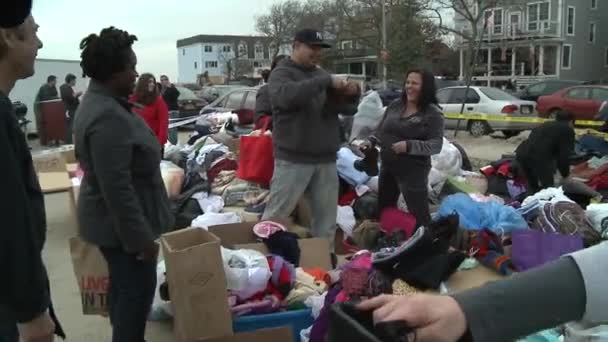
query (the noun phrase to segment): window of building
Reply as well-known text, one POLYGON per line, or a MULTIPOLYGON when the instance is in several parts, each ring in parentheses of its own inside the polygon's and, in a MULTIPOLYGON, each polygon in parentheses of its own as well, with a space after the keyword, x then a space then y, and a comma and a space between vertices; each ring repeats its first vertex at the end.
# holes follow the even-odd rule
POLYGON ((351 40, 344 40, 346 41, 341 41, 340 45, 342 50, 349 50, 353 49, 353 41, 351 40))
POLYGON ((218 62, 216 61, 208 61, 205 63, 205 67, 208 68, 217 68, 218 66, 218 62))
POLYGON ((230 53, 232 49, 230 45, 225 45, 222 47, 222 51, 226 53, 230 53))
POLYGON ((596 29, 596 23, 589 23, 589 43, 595 43, 596 29))
POLYGON ((261 67, 261 63, 257 61, 254 61, 253 65, 255 69, 256 68, 257 68, 261 67))
POLYGON ((197 66, 197 62, 194 62, 194 68, 197 69, 198 65, 197 66))
POLYGON ((572 45, 564 45, 562 51, 562 68, 565 69, 569 69, 571 68, 572 50, 572 45))
POLYGON ((596 9, 598 8, 597 1, 598 0, 591 0, 591 9, 596 9))
POLYGON ((243 56, 247 55, 247 47, 245 43, 243 42, 241 42, 238 47, 238 54, 239 56, 243 56))
POLYGON ((550 13, 550 2, 539 2, 535 3, 528 4, 528 31, 537 31, 545 29, 549 27, 550 13))
POLYGON ((489 20, 488 26, 489 24, 489 29, 492 34, 499 35, 503 33, 503 9, 498 8, 496 9, 491 9, 485 12, 485 16, 487 22, 489 20))
POLYGON ((567 34, 572 36, 575 35, 575 24, 576 8, 572 6, 568 6, 567 15, 567 34))
POLYGON ((255 47, 255 54, 258 55, 262 55, 264 52, 264 48, 262 44, 256 44, 255 47))
POLYGON ((209 53, 213 51, 213 49, 211 45, 205 45, 204 47, 204 51, 207 53, 209 53))

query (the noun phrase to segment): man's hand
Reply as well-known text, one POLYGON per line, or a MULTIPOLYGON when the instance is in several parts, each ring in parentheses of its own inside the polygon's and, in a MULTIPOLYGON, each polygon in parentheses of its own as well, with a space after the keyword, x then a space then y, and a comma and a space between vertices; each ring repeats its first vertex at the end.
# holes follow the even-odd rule
POLYGON ((21 324, 18 324, 18 328, 21 341, 26 342, 53 342, 54 338, 55 325, 49 314, 47 309, 43 314, 29 322, 21 324))
POLYGON ((152 242, 151 244, 147 246, 144 250, 137 254, 136 258, 141 261, 155 260, 158 256, 159 250, 159 246, 156 242, 152 242))
POLYGON ((407 153, 407 142, 405 141, 400 141, 398 142, 393 144, 392 146, 392 150, 397 154, 402 154, 407 153))
POLYGON ((411 328, 415 329, 416 342, 456 342, 465 334, 467 327, 466 317, 456 301, 448 296, 442 296, 421 294, 408 296, 395 296, 385 295, 360 303, 357 308, 366 311, 373 310, 374 323, 396 321, 404 321, 411 328))

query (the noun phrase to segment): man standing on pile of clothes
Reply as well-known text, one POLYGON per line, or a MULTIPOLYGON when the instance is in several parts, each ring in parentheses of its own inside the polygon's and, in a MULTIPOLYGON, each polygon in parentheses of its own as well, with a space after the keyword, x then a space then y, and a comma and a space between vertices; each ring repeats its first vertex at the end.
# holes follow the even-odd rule
POLYGON ((574 151, 575 138, 574 125, 574 117, 572 113, 566 112, 559 112, 556 117, 555 121, 546 122, 533 129, 528 139, 521 143, 516 150, 516 159, 527 180, 529 193, 533 194, 543 189, 554 187, 554 178, 557 169, 564 179, 570 175, 570 158, 574 151))
POLYGON ((361 90, 356 84, 332 76, 319 66, 322 50, 331 46, 324 41, 321 32, 306 28, 295 35, 292 56, 284 60, 272 71, 268 84, 274 126, 273 135, 275 166, 271 186, 270 199, 262 219, 285 219, 293 212, 303 194, 309 203, 312 213, 312 234, 316 237, 328 238, 332 246, 335 234, 339 185, 336 163, 336 157, 340 143, 338 114, 355 115, 361 90))

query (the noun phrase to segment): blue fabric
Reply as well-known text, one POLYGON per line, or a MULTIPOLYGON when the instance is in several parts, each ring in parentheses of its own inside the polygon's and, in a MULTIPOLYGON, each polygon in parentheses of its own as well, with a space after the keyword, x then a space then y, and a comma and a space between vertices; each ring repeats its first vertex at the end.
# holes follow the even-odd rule
POLYGON ((577 147, 583 151, 595 152, 599 153, 603 155, 608 155, 608 142, 603 139, 604 138, 592 135, 583 135, 578 141, 577 147))
POLYGON ((481 230, 486 228, 498 234, 509 233, 515 230, 523 229, 527 229, 528 225, 522 216, 514 208, 492 201, 485 203, 476 202, 467 194, 459 193, 446 197, 443 201, 437 213, 442 217, 455 213, 459 215, 461 227, 470 230, 481 230))
POLYGON ((551 330, 547 330, 539 332, 533 335, 531 335, 523 339, 518 340, 517 342, 559 342, 560 340, 560 336, 561 336, 556 330, 552 329, 551 330))
POLYGON ((365 172, 361 172, 355 169, 354 165, 355 161, 359 160, 360 158, 354 154, 354 152, 347 148, 343 147, 338 151, 337 156, 337 167, 339 176, 350 185, 355 186, 365 184, 371 179, 365 172))

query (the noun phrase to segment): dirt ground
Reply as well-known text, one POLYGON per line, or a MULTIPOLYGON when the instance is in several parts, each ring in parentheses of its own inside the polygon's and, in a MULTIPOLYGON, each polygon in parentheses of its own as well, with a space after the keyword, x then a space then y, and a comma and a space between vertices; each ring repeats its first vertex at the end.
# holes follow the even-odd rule
MULTIPOLYGON (((46 195, 46 205, 48 224, 48 237, 44 253, 44 258, 49 272, 52 289, 53 300, 58 315, 68 335, 68 341, 85 342, 106 342, 111 340, 111 328, 106 318, 82 315, 79 295, 70 257, 68 239, 76 234, 76 225, 69 206, 69 197, 67 193, 46 195)), ((446 132, 446 137, 455 140, 464 146, 471 158, 489 160, 500 158, 501 154, 513 152, 519 143, 525 139, 526 134, 506 140, 498 134, 494 137, 488 136, 480 138, 474 138, 465 132, 459 132, 457 138, 453 138, 453 132, 446 132)), ((170 323, 149 322, 147 330, 147 341, 152 342, 174 341, 170 323)))

